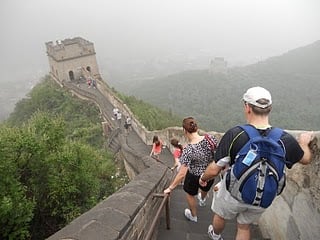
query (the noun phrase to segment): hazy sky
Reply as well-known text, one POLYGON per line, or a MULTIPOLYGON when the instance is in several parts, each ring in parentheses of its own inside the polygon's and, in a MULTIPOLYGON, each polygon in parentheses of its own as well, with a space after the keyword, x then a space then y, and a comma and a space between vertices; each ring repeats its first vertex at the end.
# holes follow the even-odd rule
POLYGON ((2 75, 6 77, 12 74, 20 74, 19 69, 28 69, 29 73, 42 74, 49 70, 45 48, 45 42, 80 36, 87 39, 95 44, 98 62, 107 59, 116 59, 120 60, 154 58, 178 54, 191 57, 203 53, 211 53, 212 57, 219 56, 223 57, 230 62, 249 62, 261 60, 271 56, 279 55, 289 50, 312 43, 320 39, 320 0, 315 0, 143 0, 0 0, 0 27, 1 31, 0 48, 1 57, 0 68, 2 75))

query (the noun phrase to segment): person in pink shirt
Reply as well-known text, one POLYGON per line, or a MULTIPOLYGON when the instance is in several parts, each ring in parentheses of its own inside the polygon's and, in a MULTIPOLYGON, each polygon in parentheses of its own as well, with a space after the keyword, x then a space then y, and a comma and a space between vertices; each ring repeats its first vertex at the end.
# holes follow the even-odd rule
POLYGON ((162 144, 163 146, 162 142, 156 134, 153 138, 153 142, 152 149, 150 153, 150 156, 156 159, 157 160, 159 160, 159 156, 162 150, 162 144))
POLYGON ((180 143, 178 139, 174 138, 173 137, 170 142, 173 147, 174 147, 173 153, 174 163, 174 167, 173 165, 172 170, 176 168, 178 173, 179 170, 181 165, 181 163, 179 161, 179 159, 182 153, 183 147, 181 143, 180 143))

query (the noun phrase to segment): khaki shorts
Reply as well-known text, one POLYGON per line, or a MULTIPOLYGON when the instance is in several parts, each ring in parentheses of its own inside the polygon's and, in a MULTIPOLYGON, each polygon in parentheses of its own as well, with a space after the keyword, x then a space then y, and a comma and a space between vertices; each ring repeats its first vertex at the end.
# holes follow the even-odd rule
POLYGON ((212 211, 221 217, 228 220, 236 218, 239 224, 250 224, 258 220, 261 215, 266 209, 259 207, 243 203, 232 197, 229 191, 227 191, 225 181, 226 177, 222 181, 218 191, 214 193, 212 205, 211 207, 212 211))

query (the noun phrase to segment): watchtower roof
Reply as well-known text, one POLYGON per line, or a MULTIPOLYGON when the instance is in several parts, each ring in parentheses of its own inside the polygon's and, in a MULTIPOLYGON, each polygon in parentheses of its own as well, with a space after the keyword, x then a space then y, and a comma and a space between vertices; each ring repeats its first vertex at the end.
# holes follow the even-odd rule
POLYGON ((55 43, 51 41, 46 43, 47 52, 48 56, 52 57, 55 61, 63 61, 80 57, 91 55, 95 55, 95 52, 93 43, 80 37, 76 37, 71 39, 70 38, 63 40, 57 40, 55 43))

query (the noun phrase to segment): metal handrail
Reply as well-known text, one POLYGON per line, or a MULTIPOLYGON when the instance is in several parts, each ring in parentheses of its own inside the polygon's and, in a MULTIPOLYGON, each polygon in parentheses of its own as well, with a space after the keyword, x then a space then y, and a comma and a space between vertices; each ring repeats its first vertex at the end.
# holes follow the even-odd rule
MULTIPOLYGON (((144 240, 150 240, 154 232, 157 222, 164 207, 165 205, 166 209, 165 211, 166 215, 166 224, 168 231, 170 228, 170 205, 169 207, 170 194, 156 193, 152 195, 154 196, 152 197, 163 197, 163 199, 158 209, 152 222, 148 232, 144 240)), ((172 181, 176 175, 176 173, 172 175, 170 182, 172 182, 172 181)), ((169 169, 173 171, 175 170, 177 166, 174 166, 176 167, 169 169)))
POLYGON ((153 234, 158 220, 162 211, 164 206, 166 206, 166 221, 167 229, 170 229, 170 216, 169 199, 169 194, 154 194, 153 197, 163 197, 163 199, 154 218, 152 222, 149 230, 145 238, 145 240, 150 240, 153 234))

